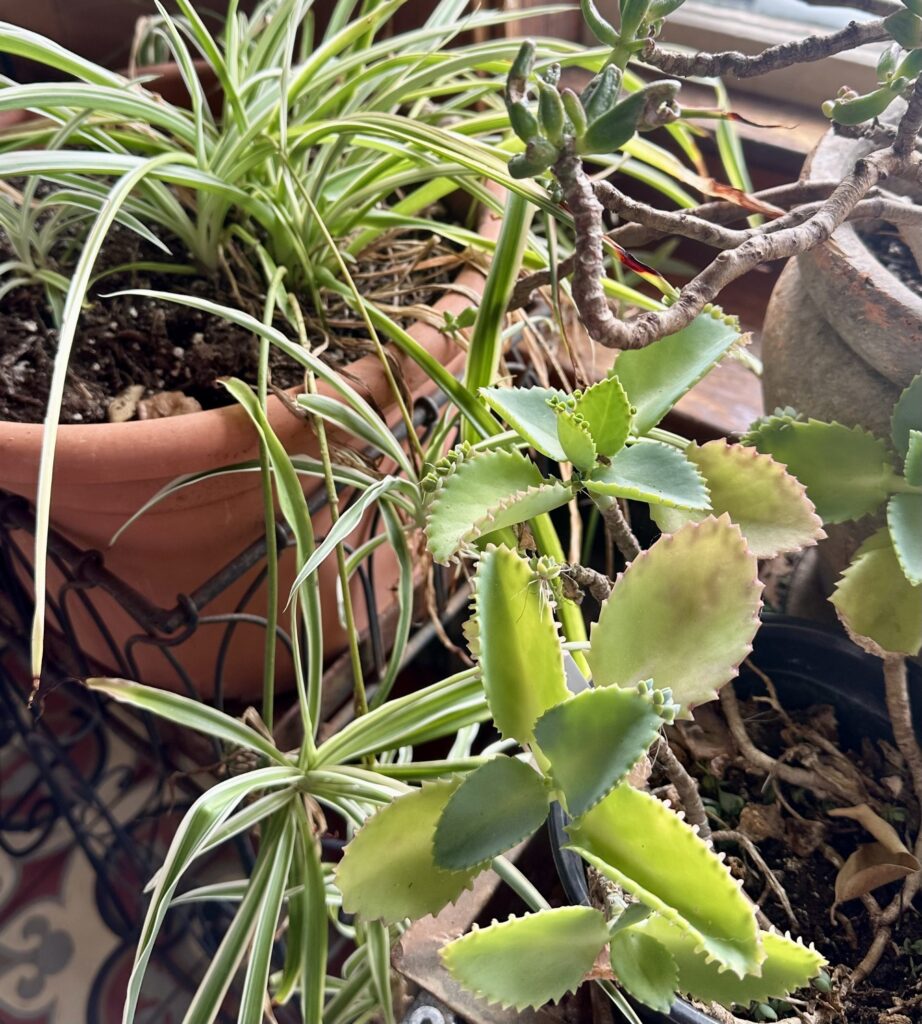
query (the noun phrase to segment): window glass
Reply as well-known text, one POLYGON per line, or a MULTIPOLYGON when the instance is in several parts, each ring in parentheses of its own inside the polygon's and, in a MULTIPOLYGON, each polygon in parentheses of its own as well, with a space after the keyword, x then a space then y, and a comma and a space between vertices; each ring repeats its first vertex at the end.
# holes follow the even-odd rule
POLYGON ((710 0, 722 7, 733 7, 743 9, 749 12, 780 19, 801 21, 816 25, 835 28, 842 27, 852 20, 868 20, 872 15, 852 9, 818 6, 794 0, 710 0))

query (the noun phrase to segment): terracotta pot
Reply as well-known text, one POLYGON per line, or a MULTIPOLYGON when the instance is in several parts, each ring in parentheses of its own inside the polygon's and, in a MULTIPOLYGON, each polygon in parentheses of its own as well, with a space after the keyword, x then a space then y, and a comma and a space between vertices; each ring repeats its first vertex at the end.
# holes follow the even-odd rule
MULTIPOLYGON (((169 609, 264 533, 259 478, 254 474, 235 474, 188 488, 155 507, 132 525, 112 548, 107 548, 112 534, 159 489, 177 477, 257 457, 257 435, 242 409, 227 407, 172 418, 114 424, 62 425, 58 436, 52 504, 52 526, 79 547, 102 550, 106 567, 159 607, 169 609)), ((34 500, 43 426, 0 421, 0 450, 3 454, 0 488, 34 500)), ((234 633, 223 666, 224 697, 255 699, 261 691, 263 629, 241 624, 234 633)), ((212 695, 224 625, 201 625, 189 639, 171 649, 204 697, 212 695)), ((400 420, 377 357, 369 354, 348 367, 351 383, 394 425, 400 420)), ((311 428, 289 412, 275 397, 269 399, 269 420, 289 454, 319 454, 311 428)), ((68 606, 81 650, 113 672, 119 668, 85 608, 71 596, 68 606)), ((335 566, 331 559, 320 570, 324 616, 325 655, 330 658, 343 650, 346 639, 336 617, 335 566)), ((459 370, 465 355, 455 342, 433 327, 419 321, 409 331, 450 373, 459 370)), ((140 680, 176 689, 179 676, 159 649, 143 643, 134 648, 140 680)), ((434 309, 457 314, 470 304, 470 292, 481 293, 484 276, 474 268, 465 268, 434 309)), ((140 631, 136 622, 106 594, 93 597, 118 647, 140 631)), ((396 567, 391 551, 380 549, 375 560, 375 588, 378 611, 393 605, 396 567)), ((233 612, 253 578, 252 570, 199 612, 208 617, 233 612)), ((395 354, 408 392, 414 398, 435 393, 435 387, 411 359, 395 354)), ((281 594, 286 595, 295 571, 291 550, 281 560, 281 594)), ((280 646, 279 687, 293 679, 290 660, 280 646)), ((500 218, 486 213, 479 226, 486 236, 497 237, 500 218)), ((367 625, 358 582, 354 581, 359 631, 367 625)), ((314 528, 319 537, 328 532, 328 512, 315 515, 314 528)), ((257 614, 265 611, 265 597, 260 589, 248 605, 257 614)), ((56 596, 61 577, 51 579, 51 596, 56 596)), ((304 487, 311 494, 320 488, 312 481, 304 487)), ((352 542, 360 540, 367 524, 359 528, 352 542)))
MULTIPOLYGON (((836 231, 832 241, 788 262, 774 290, 766 315, 762 339, 764 370, 762 383, 766 410, 789 405, 804 415, 854 426, 859 424, 887 438, 891 410, 900 393, 922 369, 922 300, 877 260, 849 222, 836 231)), ((808 180, 839 180, 868 149, 865 143, 841 138, 828 133, 806 162, 802 177, 808 180)), ((820 553, 828 584, 846 564, 857 545, 872 529, 870 521, 832 529, 820 553)))

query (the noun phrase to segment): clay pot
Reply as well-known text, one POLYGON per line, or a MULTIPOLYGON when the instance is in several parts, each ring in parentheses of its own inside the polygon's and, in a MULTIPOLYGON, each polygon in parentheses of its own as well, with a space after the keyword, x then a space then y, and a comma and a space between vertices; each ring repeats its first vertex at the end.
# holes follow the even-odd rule
MULTIPOLYGON (((133 523, 112 548, 108 546, 113 533, 157 491, 177 477, 258 457, 257 436, 245 413, 235 406, 168 418, 112 424, 61 425, 58 438, 52 501, 52 526, 78 547, 103 551, 106 568, 159 608, 173 609, 180 594, 189 594, 264 533, 258 474, 237 474, 210 480, 175 494, 133 523)), ((0 488, 34 500, 43 426, 0 421, 0 450, 3 454, 0 488)), ((234 631, 223 665, 223 696, 255 700, 261 692, 263 629, 244 624, 234 631)), ((171 650, 204 698, 213 694, 224 625, 204 624, 171 650)), ((400 418, 377 357, 369 354, 347 368, 352 385, 394 425, 400 418)), ((273 397, 269 401, 269 422, 289 453, 319 455, 312 429, 273 397)), ((71 596, 67 603, 81 650, 109 671, 118 672, 117 664, 85 607, 71 596)), ((346 637, 336 618, 336 570, 332 559, 320 569, 326 659, 344 650, 346 637)), ((160 649, 144 642, 133 647, 140 681, 176 689, 180 679, 160 649)), ((410 332, 442 366, 454 373, 463 364, 464 354, 454 340, 421 321, 410 328, 410 332)), ((140 631, 137 622, 107 594, 93 590, 93 601, 119 648, 140 631)), ((470 302, 469 294, 482 292, 483 275, 473 268, 465 268, 434 309, 458 315, 470 302)), ((396 566, 390 550, 376 552, 374 580, 378 613, 393 605, 396 566)), ((250 571, 199 612, 208 617, 233 613, 255 575, 250 571)), ((407 391, 414 398, 435 393, 435 386, 411 359, 395 354, 407 391)), ((280 591, 283 605, 294 574, 294 555, 290 550, 282 556, 280 591)), ((278 688, 294 680, 290 659, 279 647, 278 688)), ((368 626, 358 581, 353 579, 358 631, 368 626)), ((479 227, 489 238, 498 236, 500 218, 485 213, 479 227)), ((322 538, 330 524, 326 510, 314 517, 314 532, 322 538)), ((251 599, 248 610, 264 614, 266 598, 261 588, 251 599)), ((61 580, 52 576, 49 593, 55 598, 61 580)), ((304 485, 310 495, 321 486, 312 480, 304 485)), ((365 523, 351 540, 357 544, 368 527, 365 523)), ((31 538, 21 538, 26 551, 32 551, 31 538)))
MULTIPOLYGON (((922 299, 884 267, 867 248, 851 223, 843 224, 830 241, 788 262, 774 290, 766 314, 762 338, 764 369, 762 383, 766 411, 789 405, 806 416, 864 427, 888 438, 890 411, 901 392, 922 369, 922 299)), ((870 150, 866 143, 837 137, 831 131, 823 138, 806 163, 801 177, 810 180, 839 180, 870 150)), ((828 584, 846 564, 860 541, 872 531, 870 519, 859 524, 833 528, 820 553, 828 584)))

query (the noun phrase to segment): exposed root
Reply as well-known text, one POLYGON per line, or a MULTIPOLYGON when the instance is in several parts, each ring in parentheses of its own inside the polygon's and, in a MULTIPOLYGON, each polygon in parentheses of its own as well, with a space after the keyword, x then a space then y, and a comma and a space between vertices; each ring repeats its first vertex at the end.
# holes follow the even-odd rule
POLYGON ((733 842, 743 848, 759 869, 765 878, 766 882, 781 906, 792 928, 796 933, 801 927, 794 913, 787 894, 777 877, 761 855, 753 842, 743 833, 733 830, 722 830, 713 833, 712 838, 715 843, 724 842, 733 842))

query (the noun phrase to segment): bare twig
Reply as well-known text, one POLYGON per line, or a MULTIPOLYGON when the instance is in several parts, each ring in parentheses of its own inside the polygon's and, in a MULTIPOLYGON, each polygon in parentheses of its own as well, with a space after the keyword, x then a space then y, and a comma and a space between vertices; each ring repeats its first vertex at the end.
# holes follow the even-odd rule
POLYGON ((897 12, 902 8, 902 4, 897 0, 801 0, 809 6, 832 7, 848 8, 868 13, 881 18, 897 12))
POLYGON ((617 499, 613 498, 606 504, 601 497, 595 501, 601 512, 606 533, 614 542, 622 556, 628 563, 632 561, 641 553, 642 549, 624 515, 617 499))
POLYGON ((888 654, 883 658, 886 701, 888 713, 896 745, 905 760, 917 801, 922 808, 922 752, 914 730, 911 701, 908 688, 906 662, 904 656, 888 654))
POLYGON ((746 55, 735 50, 714 54, 703 52, 687 54, 663 50, 652 40, 648 41, 642 55, 642 60, 669 75, 688 76, 732 76, 738 78, 754 77, 798 64, 814 62, 859 46, 888 39, 889 34, 881 19, 859 23, 853 21, 839 31, 825 36, 815 35, 769 47, 757 55, 746 55))
POLYGON ((759 869, 781 906, 791 926, 796 930, 800 930, 800 925, 793 911, 787 894, 777 877, 766 862, 751 839, 741 832, 734 830, 721 830, 713 832, 712 837, 715 844, 722 842, 733 842, 743 848, 759 869))
POLYGON ((685 814, 686 821, 691 825, 697 826, 699 836, 709 843, 712 836, 707 814, 696 783, 676 756, 666 739, 660 735, 656 740, 653 751, 679 795, 685 814))
POLYGON ((585 590, 600 604, 606 600, 611 592, 613 584, 609 577, 592 569, 575 564, 564 567, 562 574, 566 593, 567 583, 571 583, 580 590, 585 590))

